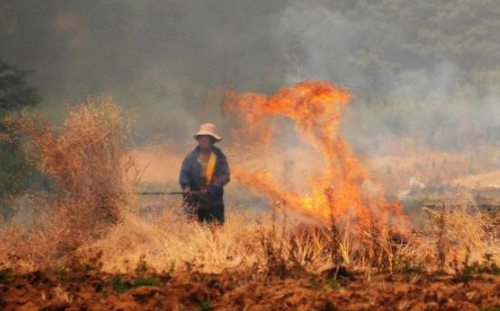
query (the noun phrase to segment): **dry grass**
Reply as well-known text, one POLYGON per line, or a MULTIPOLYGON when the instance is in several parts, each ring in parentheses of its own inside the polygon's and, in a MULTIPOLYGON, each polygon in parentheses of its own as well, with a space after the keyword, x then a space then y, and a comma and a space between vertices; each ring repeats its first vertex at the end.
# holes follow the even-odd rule
POLYGON ((11 224, 2 230, 11 230, 17 232, 8 240, 1 243, 5 253, 12 253, 35 262, 55 260, 73 251, 86 242, 103 236, 108 228, 119 220, 121 211, 126 207, 134 206, 126 176, 132 164, 125 156, 125 139, 128 127, 122 123, 122 111, 109 97, 100 101, 90 100, 80 105, 68 106, 63 126, 58 127, 51 124, 37 112, 18 115, 10 117, 7 123, 19 137, 24 137, 30 160, 34 162, 41 171, 48 175, 57 190, 55 194, 47 197, 42 205, 35 201, 29 202, 34 210, 30 219, 24 219, 24 224, 11 224))
POLYGON ((426 152, 418 151, 410 155, 400 156, 388 156, 375 158, 367 160, 368 167, 372 175, 385 186, 383 187, 390 192, 399 189, 406 189, 410 187, 409 182, 412 177, 414 177, 428 186, 437 186, 445 184, 464 185, 473 187, 479 185, 487 186, 491 184, 498 184, 500 179, 494 179, 495 176, 483 176, 481 175, 498 169, 500 154, 495 146, 485 146, 480 150, 475 150, 470 153, 460 152, 462 153, 440 152, 430 150, 426 152), (473 180, 469 180, 471 175, 477 175, 473 180))
POLYGON ((336 263, 351 270, 395 273, 411 269, 428 272, 443 271, 456 274, 475 262, 481 262, 486 254, 493 254, 492 258, 498 262, 500 251, 497 237, 492 234, 488 218, 484 215, 462 210, 450 210, 436 214, 442 218, 429 217, 428 227, 416 237, 396 237, 385 227, 365 233, 366 239, 358 240, 344 228, 339 227, 339 239, 332 239, 331 229, 323 224, 305 225, 298 219, 291 217, 285 222, 282 216, 271 213, 229 212, 226 224, 220 229, 187 221, 175 211, 181 207, 170 206, 161 216, 141 216, 131 213, 126 215, 121 223, 112 229, 107 237, 80 249, 80 255, 90 257, 92 253, 103 252, 103 269, 112 272, 124 272, 133 270, 145 259, 148 266, 157 270, 196 271, 206 273, 219 273, 227 270, 251 273, 259 272, 263 275, 284 277, 301 273, 317 273, 334 268, 336 263), (336 260, 333 254, 339 254, 340 262, 336 260))
MULTIPOLYGON (((115 272, 126 272, 139 265, 145 257, 148 266, 159 271, 173 269, 217 273, 227 270, 247 271, 256 268, 262 271, 272 270, 270 256, 289 259, 292 248, 299 264, 311 271, 317 271, 327 268, 330 263, 324 250, 326 241, 314 241, 298 234, 292 238, 288 234, 282 235, 282 226, 273 221, 269 215, 259 215, 246 212, 231 214, 222 228, 199 224, 186 219, 176 211, 180 210, 180 206, 172 206, 160 216, 141 216, 128 212, 121 222, 110 231, 107 237, 90 244, 80 250, 81 255, 103 251, 103 270, 115 272)), ((287 265, 297 264, 287 260, 287 265)))
POLYGON ((428 271, 437 270, 443 270, 447 272, 458 272, 474 263, 478 263, 482 261, 486 254, 490 254, 497 263, 500 258, 500 250, 498 237, 497 233, 500 228, 492 222, 492 218, 478 210, 471 210, 459 205, 444 205, 440 211, 428 210, 429 220, 425 233, 421 238, 420 244, 416 246, 412 255, 415 265, 426 266, 428 271))
POLYGON ((273 212, 251 213, 251 205, 239 211, 228 208, 226 224, 221 228, 202 225, 188 221, 178 212, 182 208, 168 200, 156 202, 153 208, 145 201, 138 201, 131 192, 130 170, 133 166, 125 147, 127 127, 123 125, 122 111, 108 98, 98 102, 91 100, 78 106, 69 107, 64 125, 56 128, 37 114, 24 115, 11 119, 9 124, 29 139, 32 158, 56 185, 57 194, 31 199, 30 217, 21 217, 0 227, 0 235, 9 239, 0 239, 0 264, 23 270, 31 270, 51 266, 63 266, 72 262, 94 262, 98 256, 101 270, 112 272, 127 272, 141 266, 156 270, 216 273, 228 270, 273 277, 284 277, 301 273, 318 273, 341 265, 353 270, 398 272, 413 268, 431 272, 439 270, 458 271, 489 254, 498 261, 498 228, 490 219, 477 211, 447 207, 441 211, 431 211, 426 228, 417 236, 396 236, 388 226, 375 226, 366 232, 354 233, 342 223, 326 224, 314 220, 297 217, 277 203, 273 212))
MULTIPOLYGON (((255 213, 239 211, 229 211, 226 223, 221 229, 188 221, 178 213, 180 206, 163 206, 160 200, 157 212, 150 213, 144 210, 124 212, 120 221, 110 229, 105 237, 95 240, 87 240, 75 250, 66 250, 68 255, 79 257, 79 262, 89 262, 98 254, 103 253, 99 259, 102 270, 115 273, 131 272, 144 263, 149 269, 159 271, 218 273, 225 271, 233 271, 258 275, 284 277, 307 273, 317 274, 334 267, 333 254, 341 254, 341 265, 353 271, 389 272, 394 273, 409 270, 432 272, 443 270, 450 273, 458 273, 475 262, 480 262, 486 254, 493 254, 493 260, 499 260, 498 239, 488 226, 488 218, 483 215, 461 210, 450 210, 436 213, 429 217, 428 227, 418 236, 398 240, 387 228, 366 232, 364 240, 355 239, 346 229, 340 228, 339 239, 334 241, 328 227, 320 223, 305 225, 299 220, 288 219, 285 223, 282 217, 276 217, 271 213, 255 213)), ((44 262, 30 262, 23 254, 11 261, 21 265, 17 269, 30 270, 43 266, 44 262)), ((23 242, 33 247, 44 235, 45 230, 38 230, 34 237, 23 242)), ((13 234, 14 230, 9 232, 4 229, 2 234, 13 234)), ((33 250, 44 252, 42 246, 33 250)))

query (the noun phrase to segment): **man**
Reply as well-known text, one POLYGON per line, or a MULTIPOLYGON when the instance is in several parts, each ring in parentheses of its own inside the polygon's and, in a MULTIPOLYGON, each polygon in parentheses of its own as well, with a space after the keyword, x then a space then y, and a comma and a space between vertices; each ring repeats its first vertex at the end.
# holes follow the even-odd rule
POLYGON ((225 219, 224 215, 223 188, 230 180, 230 176, 229 167, 225 156, 220 149, 214 146, 215 142, 219 142, 223 139, 216 133, 216 129, 213 124, 207 123, 201 125, 199 130, 194 136, 198 142, 198 146, 190 153, 187 155, 182 164, 179 180, 180 185, 185 195, 185 212, 190 215, 196 215, 199 222, 217 223, 223 224, 225 219))

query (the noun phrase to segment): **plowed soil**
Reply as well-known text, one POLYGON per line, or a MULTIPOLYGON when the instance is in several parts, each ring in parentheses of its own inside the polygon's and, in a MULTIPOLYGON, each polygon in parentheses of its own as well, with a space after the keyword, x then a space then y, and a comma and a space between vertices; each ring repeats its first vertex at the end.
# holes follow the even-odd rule
POLYGON ((283 279, 226 273, 221 275, 207 275, 192 273, 170 275, 166 273, 141 275, 136 274, 124 275, 111 275, 96 271, 82 269, 82 271, 55 271, 35 272, 27 274, 10 274, 1 280, 0 289, 0 310, 6 311, 67 310, 222 310, 310 310, 462 310, 500 310, 500 277, 486 274, 467 276, 424 275, 412 273, 396 275, 380 275, 369 277, 365 275, 354 275, 335 281, 327 276, 307 276, 283 279))

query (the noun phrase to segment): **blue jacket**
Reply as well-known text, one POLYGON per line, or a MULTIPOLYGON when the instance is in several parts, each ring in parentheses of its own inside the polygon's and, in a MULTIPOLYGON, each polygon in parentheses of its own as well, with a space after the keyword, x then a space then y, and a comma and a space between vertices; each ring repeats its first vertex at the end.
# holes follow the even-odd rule
MULTIPOLYGON (((226 157, 221 150, 214 146, 213 145, 212 150, 217 157, 216 165, 215 166, 211 184, 209 184, 207 188, 209 197, 213 206, 219 206, 223 205, 223 188, 230 180, 230 173, 228 163, 226 157)), ((189 153, 183 161, 179 178, 179 183, 182 189, 189 187, 192 191, 200 191, 205 185, 200 185, 201 167, 198 162, 199 152, 199 147, 197 146, 193 151, 189 153)))

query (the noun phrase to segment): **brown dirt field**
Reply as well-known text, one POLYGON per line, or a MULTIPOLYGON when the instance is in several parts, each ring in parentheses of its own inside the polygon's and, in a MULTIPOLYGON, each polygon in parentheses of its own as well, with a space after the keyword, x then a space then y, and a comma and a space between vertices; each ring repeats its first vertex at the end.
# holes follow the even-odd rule
POLYGON ((467 277, 422 275, 413 273, 394 275, 379 275, 368 277, 364 275, 353 275, 338 282, 329 281, 326 274, 322 276, 304 276, 300 278, 276 279, 260 279, 249 274, 243 275, 226 273, 221 275, 183 274, 171 276, 167 273, 142 275, 112 275, 82 268, 81 271, 66 272, 62 270, 49 272, 35 272, 19 275, 12 275, 0 282, 0 309, 4 311, 67 310, 245 310, 253 311, 262 310, 427 310, 497 310, 500 306, 500 277, 486 274, 467 277))

